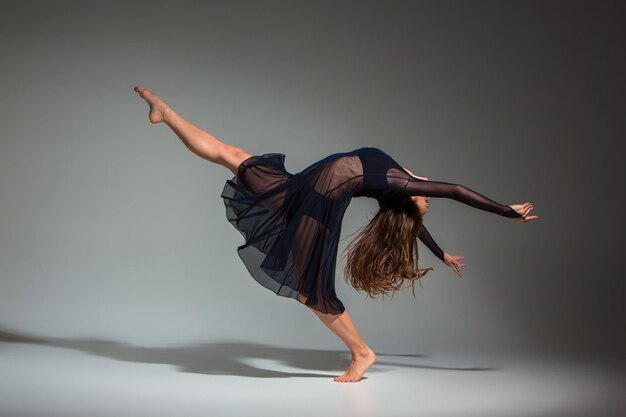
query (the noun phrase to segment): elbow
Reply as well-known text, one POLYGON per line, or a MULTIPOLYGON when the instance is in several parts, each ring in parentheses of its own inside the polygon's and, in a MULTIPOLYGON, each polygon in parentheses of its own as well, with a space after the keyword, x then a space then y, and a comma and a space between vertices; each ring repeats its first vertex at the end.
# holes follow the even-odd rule
POLYGON ((460 200, 463 195, 465 195, 466 188, 463 186, 458 184, 453 186, 452 191, 451 198, 452 198, 456 200, 460 200))

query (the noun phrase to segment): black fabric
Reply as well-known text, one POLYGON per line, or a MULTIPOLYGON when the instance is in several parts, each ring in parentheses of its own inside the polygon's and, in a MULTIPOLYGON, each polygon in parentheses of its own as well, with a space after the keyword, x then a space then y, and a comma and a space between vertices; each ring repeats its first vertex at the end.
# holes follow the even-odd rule
MULTIPOLYGON (((301 301, 299 296, 306 297, 305 305, 324 313, 340 314, 346 309, 335 293, 335 270, 342 219, 352 197, 371 197, 382 203, 390 199, 406 199, 413 195, 419 195, 454 199, 474 207, 508 217, 522 217, 510 207, 500 204, 466 187, 457 184, 421 180, 412 176, 387 154, 378 148, 364 147, 353 151, 332 154, 293 175, 284 168, 285 155, 281 153, 269 153, 252 156, 242 162, 236 176, 226 182, 221 196, 225 203, 227 219, 244 237, 245 243, 237 248, 238 254, 254 279, 277 294, 301 301)), ((442 261, 443 253, 423 225, 417 237, 442 261)))
POLYGON ((444 251, 439 247, 430 234, 422 222, 418 233, 418 237, 431 251, 434 254, 440 259, 444 262, 444 251))

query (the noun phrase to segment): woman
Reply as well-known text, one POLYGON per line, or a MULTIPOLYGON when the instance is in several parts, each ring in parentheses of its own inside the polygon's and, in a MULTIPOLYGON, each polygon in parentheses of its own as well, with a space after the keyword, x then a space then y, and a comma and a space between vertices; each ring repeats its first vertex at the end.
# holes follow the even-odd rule
POLYGON ((221 197, 225 200, 227 219, 244 235, 245 243, 236 250, 253 277, 261 284, 279 295, 296 299, 311 309, 351 350, 352 360, 345 373, 333 379, 338 382, 357 382, 376 360, 376 355, 361 338, 344 306, 336 296, 334 284, 337 251, 342 219, 352 197, 368 197, 377 199, 380 208, 376 215, 347 248, 345 278, 355 289, 365 291, 371 296, 401 289, 405 280, 412 284, 432 268, 418 269, 417 236, 437 256, 460 276, 461 256, 452 256, 439 248, 421 222, 427 211, 430 197, 451 198, 477 208, 525 222, 537 218, 528 214, 534 207, 529 203, 507 206, 499 204, 461 185, 433 181, 416 176, 378 148, 360 148, 350 152, 332 154, 295 174, 287 172, 284 165, 285 154, 275 153, 253 155, 238 147, 224 143, 182 118, 146 87, 134 87, 135 91, 150 105, 149 122, 167 124, 191 151, 203 158, 228 168, 235 176, 225 184, 221 197))

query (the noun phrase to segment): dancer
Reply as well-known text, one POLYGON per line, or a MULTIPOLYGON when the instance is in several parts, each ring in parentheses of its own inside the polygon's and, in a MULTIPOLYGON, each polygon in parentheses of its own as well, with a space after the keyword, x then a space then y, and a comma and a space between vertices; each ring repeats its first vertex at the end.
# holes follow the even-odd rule
POLYGON ((237 248, 238 254, 255 280, 278 295, 292 298, 307 306, 332 331, 346 344, 352 355, 352 361, 344 373, 333 380, 337 382, 357 382, 376 360, 376 354, 362 339, 346 309, 335 294, 335 269, 342 219, 352 197, 368 197, 378 200, 379 210, 346 249, 345 279, 358 291, 365 291, 369 296, 382 295, 411 286, 433 268, 418 269, 417 237, 460 277, 461 256, 453 256, 441 250, 423 224, 422 218, 428 210, 430 197, 450 198, 479 209, 524 222, 538 218, 529 214, 533 204, 502 205, 462 185, 431 180, 413 174, 379 148, 367 147, 329 155, 297 173, 289 173, 284 166, 284 153, 251 154, 240 147, 225 143, 186 120, 145 87, 134 87, 135 91, 149 104, 149 119, 152 124, 165 123, 194 154, 230 169, 234 177, 226 181, 221 196, 225 204, 227 220, 243 235, 245 243, 237 248))

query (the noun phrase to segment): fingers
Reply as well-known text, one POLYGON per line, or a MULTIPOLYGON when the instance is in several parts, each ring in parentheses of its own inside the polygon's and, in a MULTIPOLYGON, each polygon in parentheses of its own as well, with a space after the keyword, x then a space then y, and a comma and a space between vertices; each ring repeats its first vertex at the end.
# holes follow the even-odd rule
POLYGON ((534 206, 529 202, 525 203, 517 206, 519 210, 516 210, 521 217, 515 218, 512 220, 526 222, 530 220, 536 219, 539 217, 537 216, 529 216, 530 211, 534 209, 534 206))
POLYGON ((525 216, 534 208, 531 203, 526 203, 524 206, 524 216, 525 216))
POLYGON ((462 276, 459 269, 461 267, 466 265, 464 264, 462 264, 456 261, 458 259, 464 258, 461 256, 453 256, 454 260, 450 261, 450 263, 449 265, 459 277, 463 277, 462 276))
POLYGON ((531 220, 537 219, 540 216, 536 216, 536 215, 534 216, 525 216, 517 218, 513 218, 514 221, 523 222, 527 222, 531 220))
POLYGON ((448 266, 452 268, 455 273, 460 277, 462 277, 462 273, 461 275, 459 268, 465 266, 465 264, 459 262, 460 259, 464 259, 464 257, 459 255, 451 255, 447 253, 445 253, 445 257, 444 261, 448 266))

